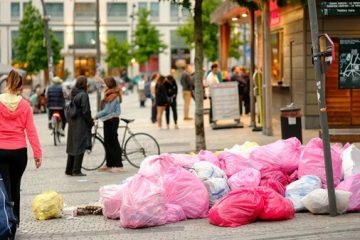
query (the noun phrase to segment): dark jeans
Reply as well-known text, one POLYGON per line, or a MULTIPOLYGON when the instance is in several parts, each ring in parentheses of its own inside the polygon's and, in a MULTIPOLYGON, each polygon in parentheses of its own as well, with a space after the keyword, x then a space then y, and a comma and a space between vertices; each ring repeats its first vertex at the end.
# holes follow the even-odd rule
POLYGON ((48 119, 51 120, 51 118, 53 114, 53 113, 58 112, 59 112, 61 118, 62 124, 62 128, 64 131, 66 124, 66 118, 64 113, 64 109, 48 109, 48 119))
POLYGON ((81 169, 84 155, 84 153, 83 153, 79 155, 68 155, 66 168, 65 173, 66 174, 68 175, 77 174, 81 173, 81 169))
POLYGON ((27 157, 27 148, 20 148, 22 149, 8 150, 0 149, 0 172, 4 180, 5 185, 7 190, 10 201, 14 201, 14 212, 15 216, 20 223, 20 191, 21 179, 27 165, 28 158, 27 157))
POLYGON ((151 104, 152 102, 151 109, 151 119, 152 123, 155 123, 157 120, 157 108, 155 100, 155 98, 151 98, 151 104))
POLYGON ((177 124, 178 115, 177 114, 177 106, 176 97, 175 97, 172 102, 168 105, 166 107, 165 112, 166 120, 166 124, 169 125, 170 121, 170 108, 173 113, 173 117, 175 125, 177 124))
POLYGON ((119 143, 118 136, 118 132, 117 134, 119 123, 119 118, 113 118, 108 120, 104 121, 104 141, 106 156, 106 166, 109 167, 123 167, 122 160, 122 150, 119 143))
POLYGON ((243 100, 245 108, 245 114, 251 113, 250 112, 250 96, 248 94, 244 94, 243 96, 243 100))

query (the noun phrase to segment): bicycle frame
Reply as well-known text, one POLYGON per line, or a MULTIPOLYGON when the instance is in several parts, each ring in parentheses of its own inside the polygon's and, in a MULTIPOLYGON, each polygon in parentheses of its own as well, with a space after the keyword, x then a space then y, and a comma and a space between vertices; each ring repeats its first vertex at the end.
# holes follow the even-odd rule
MULTIPOLYGON (((126 138, 125 137, 127 136, 127 132, 131 137, 133 134, 128 125, 128 123, 124 124, 126 125, 120 125, 120 123, 118 129, 123 128, 125 129, 123 135, 123 137, 121 143, 121 148, 124 149, 125 142, 126 138)), ((99 129, 98 122, 96 122, 95 127, 94 125, 95 130, 93 134, 103 140, 104 140, 104 137, 99 133, 98 132, 98 127, 99 129)), ((95 141, 95 140, 96 139, 92 140, 95 141)))

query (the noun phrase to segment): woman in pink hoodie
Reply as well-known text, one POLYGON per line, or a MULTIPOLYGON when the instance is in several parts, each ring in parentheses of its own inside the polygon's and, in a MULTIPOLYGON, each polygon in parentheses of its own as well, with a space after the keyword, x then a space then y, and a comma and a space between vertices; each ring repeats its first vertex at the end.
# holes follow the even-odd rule
POLYGON ((10 200, 14 202, 14 213, 20 223, 20 187, 21 179, 28 161, 26 143, 26 135, 33 150, 35 165, 38 169, 41 165, 42 153, 36 128, 35 127, 33 119, 32 109, 29 103, 21 97, 20 92, 21 92, 23 80, 19 73, 14 70, 11 70, 6 81, 6 88, 5 93, 0 94, 0 172, 4 180, 10 200))

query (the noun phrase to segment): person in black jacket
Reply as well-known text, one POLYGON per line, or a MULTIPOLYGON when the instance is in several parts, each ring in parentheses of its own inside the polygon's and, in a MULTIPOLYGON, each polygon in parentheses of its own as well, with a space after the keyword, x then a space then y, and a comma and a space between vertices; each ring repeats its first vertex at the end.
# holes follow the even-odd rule
POLYGON ((71 96, 70 97, 74 102, 77 109, 77 113, 75 117, 68 119, 69 126, 68 129, 67 144, 66 151, 68 155, 66 168, 65 173, 66 175, 77 176, 87 176, 81 172, 81 168, 84 154, 87 149, 91 149, 92 145, 91 138, 91 130, 94 123, 91 114, 89 98, 87 91, 87 78, 84 76, 79 76, 76 81, 75 86, 71 92, 71 96))
POLYGON ((47 100, 48 116, 49 124, 49 128, 51 128, 51 120, 53 113, 57 112, 59 113, 61 117, 62 123, 61 129, 59 129, 60 134, 64 136, 64 131, 66 124, 66 120, 64 112, 65 102, 65 91, 62 86, 62 84, 63 80, 60 78, 55 76, 52 80, 52 85, 49 86, 46 91, 45 96, 47 100))
POLYGON ((162 119, 163 111, 164 113, 166 107, 169 103, 168 101, 167 92, 166 88, 164 84, 165 80, 165 78, 164 76, 160 76, 157 81, 155 89, 156 96, 155 98, 157 109, 157 121, 159 129, 163 128, 162 127, 162 119))
POLYGON ((178 129, 177 120, 177 97, 178 89, 176 81, 173 77, 172 75, 168 75, 165 80, 164 84, 167 92, 167 95, 169 103, 166 107, 165 112, 167 127, 167 129, 169 129, 170 115, 170 107, 173 113, 173 118, 175 125, 175 129, 178 129))

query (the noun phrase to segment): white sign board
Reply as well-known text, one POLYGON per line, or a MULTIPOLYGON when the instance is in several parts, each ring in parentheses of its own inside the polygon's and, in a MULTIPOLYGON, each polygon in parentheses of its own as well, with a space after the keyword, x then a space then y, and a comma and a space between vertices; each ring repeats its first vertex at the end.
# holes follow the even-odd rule
POLYGON ((219 84, 213 85, 210 89, 211 93, 212 109, 212 117, 214 121, 220 120, 233 119, 240 119, 239 103, 238 88, 238 82, 224 82, 219 84))

